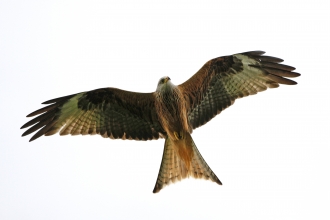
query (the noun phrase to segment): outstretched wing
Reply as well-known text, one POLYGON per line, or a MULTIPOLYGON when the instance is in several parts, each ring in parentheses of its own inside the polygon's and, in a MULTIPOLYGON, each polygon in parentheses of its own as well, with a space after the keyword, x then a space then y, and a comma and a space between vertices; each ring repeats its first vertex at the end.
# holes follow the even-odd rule
POLYGON ((99 134, 105 137, 125 139, 144 140, 158 139, 165 133, 159 123, 154 106, 154 97, 153 93, 137 93, 111 88, 100 89, 89 91, 50 100, 43 103, 49 105, 36 111, 26 116, 29 117, 39 115, 22 126, 21 128, 31 127, 21 135, 24 136, 39 130, 30 140, 31 141, 36 139, 43 135, 52 135, 60 131, 60 135, 65 135, 70 134, 74 135, 99 134))
POLYGON ((255 94, 268 88, 275 88, 282 84, 293 85, 297 83, 284 77, 296 77, 301 75, 292 71, 296 68, 278 63, 284 61, 278 58, 267 56, 261 56, 266 52, 258 51, 252 51, 243 53, 220 57, 208 61, 198 72, 185 82, 179 86, 185 97, 188 107, 188 118, 193 128, 196 128, 206 123, 226 108, 233 104, 235 99, 244 97, 250 95, 255 94))

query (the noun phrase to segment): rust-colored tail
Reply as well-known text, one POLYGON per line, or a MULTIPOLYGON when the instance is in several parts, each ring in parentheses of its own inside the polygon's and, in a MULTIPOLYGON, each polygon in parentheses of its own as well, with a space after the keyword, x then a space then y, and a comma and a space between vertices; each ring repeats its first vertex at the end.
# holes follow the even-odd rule
POLYGON ((163 156, 157 180, 154 188, 153 193, 157 193, 164 187, 169 184, 186 178, 190 176, 196 178, 201 178, 208 179, 221 185, 222 185, 221 181, 220 181, 207 164, 199 152, 190 134, 187 132, 182 140, 171 140, 168 136, 165 141, 163 156))

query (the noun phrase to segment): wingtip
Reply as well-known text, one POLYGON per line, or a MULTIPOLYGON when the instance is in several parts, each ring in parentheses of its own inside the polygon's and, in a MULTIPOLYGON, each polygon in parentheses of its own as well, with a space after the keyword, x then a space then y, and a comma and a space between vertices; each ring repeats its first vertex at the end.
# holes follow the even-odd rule
POLYGON ((40 103, 43 104, 51 104, 55 102, 56 101, 50 100, 40 103))
POLYGON ((244 54, 259 55, 259 56, 265 54, 266 52, 265 51, 257 50, 255 51, 249 51, 242 53, 244 54))
POLYGON ((59 97, 61 98, 56 98, 45 101, 40 104, 50 104, 55 103, 61 99, 62 98, 66 98, 64 97, 59 97))
MULTIPOLYGON (((22 137, 26 137, 24 136, 28 135, 25 131, 21 136, 22 137)), ((37 138, 30 138, 29 142, 31 142, 37 138)))
POLYGON ((285 82, 281 84, 290 85, 297 85, 297 82, 295 81, 286 79, 286 82, 285 82))
POLYGON ((292 77, 297 77, 301 76, 301 74, 296 72, 290 72, 295 75, 292 77))
POLYGON ((37 110, 27 115, 26 117, 32 117, 37 115, 40 114, 40 112, 39 114, 40 109, 37 110))
POLYGON ((37 135, 39 136, 35 135, 31 138, 30 138, 29 142, 31 142, 40 137, 41 136, 43 135, 37 135))

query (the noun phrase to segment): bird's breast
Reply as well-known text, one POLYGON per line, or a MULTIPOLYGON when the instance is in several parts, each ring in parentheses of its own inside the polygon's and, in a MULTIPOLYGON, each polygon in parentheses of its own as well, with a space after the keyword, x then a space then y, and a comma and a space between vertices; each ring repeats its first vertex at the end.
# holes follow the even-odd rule
POLYGON ((184 139, 183 134, 188 131, 190 134, 189 130, 186 107, 185 106, 185 100, 183 96, 179 90, 166 92, 159 94, 156 98, 156 106, 158 117, 162 126, 172 140, 184 139))

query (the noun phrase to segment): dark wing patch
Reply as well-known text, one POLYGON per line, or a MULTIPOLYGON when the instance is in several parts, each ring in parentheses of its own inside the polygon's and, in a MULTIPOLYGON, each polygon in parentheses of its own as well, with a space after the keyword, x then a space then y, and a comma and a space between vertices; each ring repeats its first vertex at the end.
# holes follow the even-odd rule
POLYGON ((231 56, 218 57, 209 61, 193 76, 188 80, 179 86, 185 97, 188 103, 188 113, 189 121, 194 129, 206 123, 226 108, 233 104, 236 99, 255 94, 270 88, 275 88, 282 84, 293 85, 297 83, 284 77, 296 77, 301 75, 292 71, 296 68, 286 65, 278 64, 284 60, 275 57, 267 56, 262 56, 263 51, 252 51, 239 54, 235 54, 231 56))
POLYGON ((52 135, 58 132, 62 135, 72 134, 73 135, 99 134, 105 137, 125 139, 146 140, 157 139, 166 134, 160 125, 154 107, 154 97, 153 93, 137 93, 111 88, 104 88, 54 99, 42 103, 50 105, 33 112, 26 117, 39 115, 22 126, 21 128, 31 127, 21 135, 24 136, 38 131, 30 140, 31 141, 36 139, 43 135, 52 135))

